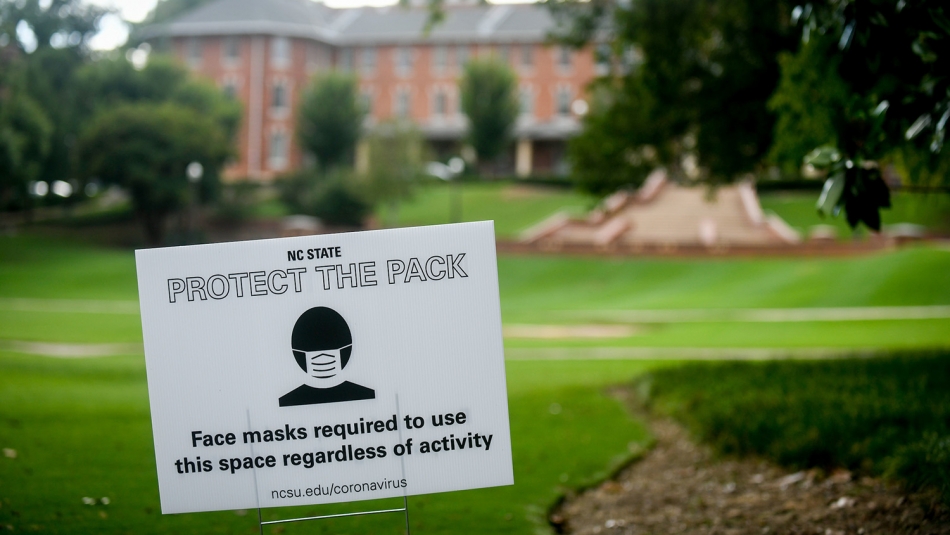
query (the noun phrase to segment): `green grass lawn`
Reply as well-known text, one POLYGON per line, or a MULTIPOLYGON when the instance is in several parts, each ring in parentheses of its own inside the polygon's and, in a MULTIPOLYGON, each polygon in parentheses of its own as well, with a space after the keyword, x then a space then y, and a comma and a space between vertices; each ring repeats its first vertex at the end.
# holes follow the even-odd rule
MULTIPOLYGON (((625 314, 628 310, 804 308, 929 306, 950 304, 950 251, 922 247, 850 258, 680 260, 658 259, 598 259, 542 257, 501 257, 499 262, 503 317, 506 324, 546 324, 629 323, 625 314)), ((927 347, 950 345, 950 318, 910 320, 751 323, 741 322, 654 323, 635 325, 635 335, 616 339, 563 341, 507 340, 508 347, 580 347, 601 346, 656 347, 927 347)))
MULTIPOLYGON (((666 259, 617 259, 502 256, 499 261, 503 319, 506 324, 628 324, 625 314, 628 310, 774 308, 881 307, 950 305, 950 251, 928 247, 914 247, 893 252, 848 258, 670 260, 666 259)), ((137 314, 21 311, 4 303, 3 298, 115 300, 134 304, 136 294, 132 251, 99 249, 28 237, 0 238, 0 339, 81 343, 136 342, 142 340, 137 314)), ((507 340, 508 347, 588 347, 592 346, 673 347, 926 347, 950 345, 950 318, 907 320, 750 323, 740 322, 662 323, 634 324, 634 335, 626 338, 585 340, 507 340)))
MULTIPOLYGON (((467 221, 494 220, 497 238, 515 238, 522 231, 559 211, 566 211, 573 214, 581 214, 592 207, 595 199, 561 188, 515 184, 508 182, 474 182, 462 184, 462 220, 467 221)), ((400 205, 398 209, 398 226, 414 226, 450 223, 451 186, 444 184, 431 184, 421 188, 413 199, 400 205)), ((390 223, 393 219, 384 206, 376 213, 380 221, 385 224, 390 223)))
MULTIPOLYGON (((137 356, 66 360, 0 351, 0 447, 16 451, 15 459, 0 455, 0 526, 51 533, 256 533, 256 511, 161 516, 159 510, 143 357, 137 356), (110 504, 83 505, 82 497, 109 498, 110 504)), ((494 532, 505 533, 547 532, 546 510, 567 487, 576 488, 602 478, 646 444, 648 436, 618 402, 603 394, 602 387, 639 374, 651 364, 642 362, 563 363, 510 362, 507 369, 516 485, 509 487, 409 498, 413 531, 424 533, 494 532)), ((130 251, 103 250, 24 236, 0 240, 0 339, 75 343, 140 341, 138 315, 127 313, 87 313, 17 309, 16 299, 29 299, 32 304, 65 300, 128 301, 136 299, 133 256, 130 251)), ((394 515, 283 526, 272 532, 303 533, 401 533, 402 519, 394 515)), ((265 518, 283 518, 397 504, 389 502, 265 511, 265 518)))
MULTIPOLYGON (((119 357, 70 361, 0 352, 0 447, 15 449, 17 458, 0 457, 0 526, 11 525, 18 531, 54 533, 256 533, 256 510, 242 516, 229 512, 161 516, 159 510, 143 358, 119 357), (109 497, 110 505, 84 506, 82 497, 109 497)), ((527 533, 546 530, 546 510, 566 488, 581 486, 602 478, 646 444, 647 435, 618 402, 604 395, 600 388, 641 373, 648 365, 640 362, 575 363, 514 363, 508 365, 510 412, 516 485, 508 487, 409 498, 412 530, 417 533, 527 533)), ((285 526, 286 533, 402 533, 402 518, 392 515, 285 526)), ((265 520, 398 505, 390 500, 372 503, 264 511, 265 520)))
MULTIPOLYGON (((69 361, 0 351, 0 448, 16 449, 16 459, 0 455, 0 526, 54 533, 254 533, 256 528, 255 512, 159 516, 144 367, 141 355, 69 361), (110 497, 110 505, 83 506, 82 497, 110 497)), ((950 251, 924 247, 846 259, 727 260, 674 260, 501 257, 499 263, 504 323, 623 323, 623 312, 636 309, 905 306, 950 304, 950 251)), ((516 486, 410 498, 412 526, 417 533, 499 532, 504 533, 547 532, 543 513, 565 488, 582 486, 604 476, 648 440, 645 432, 604 389, 655 367, 654 361, 510 361, 507 366, 516 486)), ((126 306, 137 299, 132 251, 101 249, 26 236, 0 238, 0 340, 88 343, 141 341, 137 315, 126 306), (121 305, 116 312, 23 311, 11 299, 28 299, 37 304, 74 300, 116 301, 121 305)), ((596 346, 818 346, 865 347, 948 345, 950 326, 945 319, 862 322, 744 323, 709 322, 638 325, 639 333, 628 338, 578 341, 507 340, 506 347, 574 347, 582 352, 596 346)), ((402 519, 381 516, 284 527, 287 533, 399 533, 402 519)), ((342 506, 265 511, 266 519, 340 511, 342 506)))
MULTIPOLYGON (((889 225, 900 223, 910 223, 922 225, 933 231, 947 233, 950 229, 950 194, 925 194, 896 192, 892 194, 892 208, 881 210, 882 224, 889 225)), ((763 209, 773 211, 784 219, 791 226, 802 232, 806 237, 810 228, 816 225, 830 225, 836 228, 840 239, 850 239, 853 234, 842 213, 837 217, 821 218, 815 208, 818 192, 779 192, 760 195, 760 199, 763 209)), ((858 235, 866 234, 862 227, 858 235)))

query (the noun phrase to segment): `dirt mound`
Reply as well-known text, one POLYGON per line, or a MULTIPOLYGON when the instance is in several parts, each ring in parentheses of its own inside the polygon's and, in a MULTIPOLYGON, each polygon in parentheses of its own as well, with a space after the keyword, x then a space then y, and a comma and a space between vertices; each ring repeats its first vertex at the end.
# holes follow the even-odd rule
POLYGON ((656 446, 642 459, 624 470, 615 478, 568 500, 550 516, 552 524, 562 532, 576 534, 761 534, 772 533, 795 534, 950 534, 950 512, 935 493, 906 495, 897 487, 872 478, 854 479, 850 473, 841 471, 825 476, 817 470, 793 473, 762 460, 716 458, 708 448, 694 443, 683 428, 671 420, 648 418, 657 441, 656 446))

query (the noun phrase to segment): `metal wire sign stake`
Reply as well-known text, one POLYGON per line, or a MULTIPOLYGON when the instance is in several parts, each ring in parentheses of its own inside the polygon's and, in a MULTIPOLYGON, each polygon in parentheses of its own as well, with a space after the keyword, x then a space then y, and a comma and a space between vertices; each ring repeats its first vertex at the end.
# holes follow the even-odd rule
POLYGON ((358 516, 404 512, 406 534, 411 535, 410 528, 407 497, 403 496, 404 503, 402 508, 376 510, 337 514, 326 515, 267 521, 262 521, 261 509, 258 507, 258 517, 261 535, 264 535, 264 526, 277 524, 328 519, 358 516))

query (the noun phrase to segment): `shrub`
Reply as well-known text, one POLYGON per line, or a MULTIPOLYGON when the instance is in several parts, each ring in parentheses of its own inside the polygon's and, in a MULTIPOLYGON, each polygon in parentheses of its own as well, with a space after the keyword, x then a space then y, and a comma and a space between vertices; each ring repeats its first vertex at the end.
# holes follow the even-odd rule
POLYGON ((216 216, 225 222, 236 223, 246 220, 252 216, 259 196, 260 184, 248 180, 244 180, 220 186, 220 192, 216 200, 215 211, 216 216))
POLYGON ((950 500, 950 357, 946 352, 921 355, 899 355, 883 358, 804 362, 692 364, 679 368, 656 371, 649 379, 653 406, 684 421, 696 435, 723 454, 760 454, 790 467, 842 467, 865 473, 896 476, 913 488, 934 485, 950 500))
POLYGON ((371 206, 365 199, 365 195, 359 189, 357 181, 351 171, 337 169, 326 173, 319 173, 315 170, 307 170, 282 178, 280 182, 281 200, 296 213, 311 215, 330 225, 361 226, 365 217, 371 212, 371 206))

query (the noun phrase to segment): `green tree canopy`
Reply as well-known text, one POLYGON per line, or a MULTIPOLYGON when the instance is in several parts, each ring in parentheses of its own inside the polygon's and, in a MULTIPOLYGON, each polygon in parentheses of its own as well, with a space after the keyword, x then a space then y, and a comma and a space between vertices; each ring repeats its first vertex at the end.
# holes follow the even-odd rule
POLYGON ((605 196, 625 187, 638 187, 658 162, 655 148, 650 144, 652 140, 648 135, 653 104, 650 94, 637 77, 624 81, 628 85, 621 91, 611 86, 612 81, 607 80, 592 86, 590 111, 584 120, 585 128, 580 134, 571 140, 568 146, 568 156, 573 165, 573 178, 580 189, 598 196, 605 196))
POLYGON ((87 44, 97 30, 101 19, 110 11, 79 0, 0 0, 0 43, 8 43, 0 48, 0 70, 19 73, 19 83, 35 105, 41 109, 49 128, 46 139, 32 141, 33 146, 48 145, 48 149, 43 151, 38 170, 28 172, 44 180, 70 180, 75 178, 75 165, 74 149, 76 136, 83 119, 78 113, 74 79, 76 70, 89 60, 91 52, 87 44))
POLYGON ((396 224, 399 203, 412 196, 423 175, 426 158, 425 142, 418 130, 409 122, 393 122, 380 125, 367 137, 368 164, 363 179, 367 198, 374 204, 387 204, 392 225, 396 224))
POLYGON ((942 149, 950 110, 950 6, 942 0, 883 0, 869 1, 847 0, 826 0, 808 3, 795 9, 794 16, 802 24, 802 39, 823 50, 827 62, 833 62, 838 74, 853 94, 867 99, 868 109, 846 110, 839 129, 841 147, 845 153, 877 158, 881 153, 909 141, 936 153, 942 149), (881 124, 885 142, 875 145, 878 154, 871 153, 866 142, 869 135, 875 135, 853 115, 863 115, 883 102, 887 103, 881 124))
POLYGON ((465 65, 464 73, 460 82, 461 107, 469 122, 467 139, 475 151, 480 163, 487 163, 502 153, 508 146, 519 110, 519 106, 516 93, 517 79, 514 73, 508 65, 490 58, 472 60, 465 65))
POLYGON ((142 222, 150 244, 161 243, 165 217, 181 208, 189 192, 185 177, 185 167, 194 160, 202 164, 204 171, 199 190, 203 198, 211 197, 217 189, 219 170, 233 153, 233 140, 240 123, 241 111, 239 103, 230 99, 209 83, 192 78, 181 66, 166 58, 154 57, 140 71, 123 58, 102 60, 84 67, 77 75, 77 90, 85 116, 90 117, 90 125, 81 138, 79 159, 84 177, 97 179, 129 189, 134 209, 142 222))
MULTIPOLYGON (((684 176, 682 164, 686 156, 696 157, 704 173, 691 177, 725 182, 757 169, 770 147, 774 120, 766 105, 779 80, 778 53, 794 48, 796 40, 789 22, 791 6, 784 0, 641 0, 634 2, 578 2, 574 0, 547 0, 558 19, 566 22, 556 36, 574 46, 597 44, 612 70, 605 81, 598 82, 598 91, 614 94, 593 104, 594 112, 586 118, 584 127, 591 135, 578 138, 571 152, 576 172, 585 173, 584 166, 605 170, 628 160, 639 166, 640 155, 655 156, 654 165, 665 165, 674 177, 684 176), (608 150, 590 152, 580 147, 597 148, 590 142, 601 138, 608 150)), ((592 173, 581 179, 581 186, 591 191, 606 192, 620 184, 622 171, 603 175, 604 183, 595 184, 592 173)), ((644 175, 640 171, 627 175, 632 186, 644 175)))
POLYGON ((356 145, 360 137, 364 112, 358 101, 356 79, 349 75, 334 72, 321 75, 315 78, 300 99, 296 130, 297 138, 301 147, 315 157, 318 166, 325 170, 352 163, 356 145))
POLYGON ((808 156, 812 164, 829 169, 827 190, 820 200, 821 211, 828 213, 843 208, 852 227, 862 222, 876 231, 880 226, 879 208, 890 206, 888 191, 880 172, 880 161, 896 161, 911 183, 931 186, 950 184, 950 157, 944 143, 950 110, 950 6, 940 0, 917 0, 837 1, 825 0, 806 3, 793 9, 793 19, 800 24, 803 45, 796 54, 783 57, 782 81, 770 104, 779 115, 772 157, 787 166, 821 144, 830 147, 808 156))
POLYGON ((76 85, 81 107, 87 117, 120 104, 137 102, 148 103, 173 102, 210 117, 223 128, 229 139, 235 136, 240 126, 242 110, 238 102, 225 96, 219 89, 209 82, 194 78, 172 58, 153 55, 140 71, 124 58, 106 59, 87 65, 77 73, 76 85))
POLYGON ((111 11, 79 0, 0 0, 0 36, 7 35, 6 40, 22 52, 33 53, 32 46, 41 51, 49 48, 78 50, 84 53, 88 51, 88 42, 97 32, 100 19, 111 11), (21 39, 20 35, 29 35, 31 32, 36 43, 28 43, 21 39), (17 31, 21 26, 29 30, 21 34, 17 31))
POLYGON ((795 176, 803 164, 804 157, 818 146, 838 144, 839 114, 849 98, 848 88, 837 73, 837 59, 825 57, 825 50, 813 41, 804 44, 798 53, 784 52, 780 57, 782 75, 780 83, 768 104, 771 111, 777 115, 774 139, 768 157, 788 175, 795 176))
POLYGON ((142 224, 150 244, 157 245, 162 242, 165 222, 168 215, 184 206, 188 199, 188 183, 185 170, 192 161, 201 163, 205 171, 203 181, 215 182, 220 168, 231 154, 231 145, 223 130, 213 117, 197 113, 191 108, 172 102, 157 103, 141 102, 121 104, 98 114, 80 139, 79 151, 86 177, 96 177, 106 183, 120 185, 130 193, 134 209, 142 224))
POLYGON ((22 83, 22 74, 11 70, 0 58, 0 209, 16 206, 29 206, 29 198, 27 188, 29 182, 41 178, 42 169, 49 149, 52 126, 43 110, 35 100, 31 98, 22 83))

